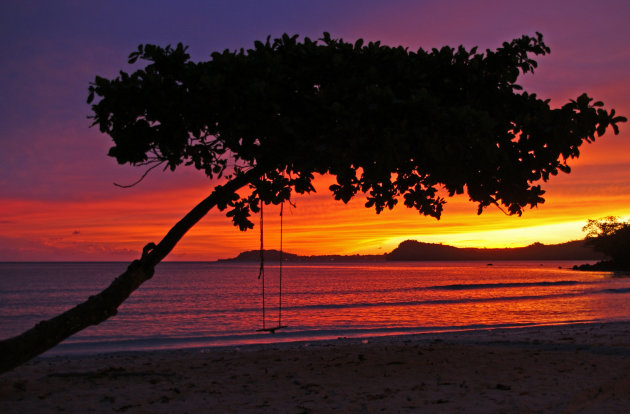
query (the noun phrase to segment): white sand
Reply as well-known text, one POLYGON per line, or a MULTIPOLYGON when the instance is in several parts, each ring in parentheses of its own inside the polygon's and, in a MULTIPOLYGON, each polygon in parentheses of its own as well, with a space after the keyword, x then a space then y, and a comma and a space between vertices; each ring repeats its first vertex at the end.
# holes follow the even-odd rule
POLYGON ((630 413, 630 323, 610 323, 390 337, 241 347, 99 355, 90 357, 65 357, 41 358, 0 377, 0 413, 93 412, 164 413, 304 413, 425 412, 456 413, 630 413))

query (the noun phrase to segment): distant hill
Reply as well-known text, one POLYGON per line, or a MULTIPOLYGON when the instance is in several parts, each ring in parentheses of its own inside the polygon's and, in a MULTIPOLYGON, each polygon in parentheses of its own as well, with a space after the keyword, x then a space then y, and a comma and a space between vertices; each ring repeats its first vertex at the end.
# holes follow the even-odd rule
MULTIPOLYGON (((253 261, 255 262, 260 260, 260 250, 251 250, 240 253, 236 258, 227 259, 219 259, 220 262, 227 261, 240 261, 249 262, 253 261)), ((281 252, 277 250, 263 250, 264 260, 275 261, 279 261, 281 252)), ((283 261, 300 261, 303 257, 292 253, 282 252, 283 261)))
MULTIPOLYGON (((581 240, 552 245, 545 245, 538 242, 526 247, 490 249, 480 248, 459 248, 442 244, 425 243, 413 240, 402 241, 392 252, 380 255, 326 255, 302 256, 286 252, 282 252, 283 262, 328 262, 391 261, 445 261, 478 260, 490 261, 505 260, 602 260, 602 254, 594 251, 581 240)), ((260 258, 260 250, 249 250, 241 253, 236 257, 228 259, 220 259, 219 262, 258 262, 260 258)), ((280 261, 280 250, 264 250, 265 261, 276 262, 280 261)))
MULTIPOLYGON (((282 254, 283 262, 333 262, 338 261, 342 262, 365 261, 385 261, 385 255, 328 255, 302 256, 290 253, 284 252, 282 254)), ((219 259, 218 262, 231 262, 235 261, 240 262, 256 262, 260 261, 260 250, 250 250, 241 253, 234 258, 224 259, 219 259)), ((280 261, 280 251, 272 249, 268 250, 264 250, 264 260, 272 263, 280 261)))
POLYGON ((413 240, 408 240, 399 244, 397 248, 386 255, 386 260, 395 261, 423 261, 436 260, 440 261, 459 260, 485 260, 489 261, 498 260, 602 260, 602 254, 594 251, 581 240, 552 245, 545 245, 541 243, 535 243, 527 247, 511 248, 458 248, 448 245, 424 243, 413 240))

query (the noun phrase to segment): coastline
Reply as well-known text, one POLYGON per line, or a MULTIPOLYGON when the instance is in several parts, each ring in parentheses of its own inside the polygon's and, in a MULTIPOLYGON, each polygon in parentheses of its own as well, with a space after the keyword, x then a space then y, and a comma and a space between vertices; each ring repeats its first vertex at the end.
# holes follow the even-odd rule
POLYGON ((61 356, 41 357, 0 377, 0 411, 4 413, 65 411, 70 412, 203 412, 210 408, 214 412, 372 412, 413 412, 419 410, 446 412, 563 412, 571 413, 624 412, 630 408, 630 322, 610 322, 403 335, 393 336, 178 350, 115 353, 86 356, 61 356))
POLYGON ((572 269, 579 271, 601 271, 618 272, 625 275, 630 273, 630 265, 627 263, 620 263, 612 261, 599 261, 592 264, 588 264, 574 265, 572 269))

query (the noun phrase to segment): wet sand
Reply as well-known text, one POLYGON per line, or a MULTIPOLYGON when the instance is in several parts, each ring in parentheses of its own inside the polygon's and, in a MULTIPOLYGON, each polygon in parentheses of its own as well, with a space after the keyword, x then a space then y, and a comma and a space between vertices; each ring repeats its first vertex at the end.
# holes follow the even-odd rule
POLYGON ((340 339, 332 341, 132 353, 104 354, 94 356, 39 358, 0 377, 0 413, 90 412, 165 413, 324 413, 333 412, 356 413, 374 412, 507 413, 630 413, 630 323, 588 324, 357 339, 340 339))

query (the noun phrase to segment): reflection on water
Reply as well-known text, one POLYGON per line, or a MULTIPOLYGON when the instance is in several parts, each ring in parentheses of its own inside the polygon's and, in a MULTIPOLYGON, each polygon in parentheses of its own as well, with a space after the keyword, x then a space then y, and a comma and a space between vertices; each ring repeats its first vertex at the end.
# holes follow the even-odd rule
MULTIPOLYGON (((374 263, 285 265, 283 269, 283 322, 290 327, 273 335, 254 332, 262 326, 261 295, 256 264, 180 263, 164 263, 158 266, 155 276, 134 293, 121 307, 117 316, 100 325, 86 329, 64 343, 60 349, 136 349, 258 342, 448 329, 596 321, 627 320, 630 309, 630 279, 605 272, 580 272, 569 270, 574 262, 497 262, 492 266, 474 262, 422 262, 418 263, 374 263)), ((0 263, 0 338, 9 337, 80 302, 108 285, 127 265, 119 263, 49 263, 23 264, 0 263)), ((267 268, 266 304, 267 327, 277 325, 277 268, 267 268)))

